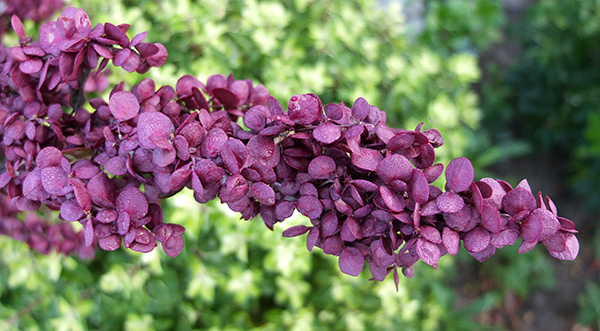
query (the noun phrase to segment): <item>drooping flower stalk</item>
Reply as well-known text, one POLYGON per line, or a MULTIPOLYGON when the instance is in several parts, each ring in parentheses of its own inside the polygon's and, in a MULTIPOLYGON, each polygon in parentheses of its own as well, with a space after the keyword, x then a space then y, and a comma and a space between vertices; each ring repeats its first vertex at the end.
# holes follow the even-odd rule
POLYGON ((81 107, 86 103, 81 89, 86 80, 102 71, 110 61, 130 72, 143 72, 166 61, 167 51, 161 44, 143 43, 146 32, 128 40, 128 25, 98 24, 93 29, 85 12, 70 7, 55 21, 42 25, 38 42, 26 37, 19 19, 13 16, 12 23, 22 45, 0 49, 0 134, 4 167, 0 176, 0 190, 12 206, 0 209, 0 233, 23 239, 29 228, 16 225, 15 211, 30 212, 43 206, 59 211, 61 220, 82 223, 83 235, 69 233, 63 236, 73 247, 63 249, 60 243, 37 245, 35 235, 26 237, 31 247, 46 253, 51 246, 63 253, 88 252, 97 245, 104 250, 116 250, 122 245, 138 252, 150 252, 160 243, 168 256, 177 256, 183 248, 183 226, 164 222, 159 201, 187 188, 193 189, 195 198, 200 204, 218 198, 247 220, 260 215, 268 229, 290 217, 295 210, 309 218, 312 226, 294 226, 283 232, 286 237, 306 234, 308 251, 319 246, 325 253, 338 256, 342 272, 357 276, 367 261, 373 279, 382 280, 392 272, 397 283, 399 267, 405 276, 413 277, 413 266, 419 259, 436 268, 441 255, 458 253, 461 240, 469 253, 479 261, 487 260, 498 249, 522 239, 518 252, 525 253, 541 242, 556 259, 573 260, 577 255, 579 247, 573 222, 558 216, 554 202, 540 193, 534 195, 525 179, 515 189, 505 181, 486 178, 474 182, 473 167, 467 158, 455 158, 445 169, 445 190, 431 184, 444 173, 444 165, 435 162, 435 149, 443 145, 441 133, 434 129, 423 130, 421 123, 414 131, 387 127, 386 113, 359 97, 350 108, 342 103, 324 105, 314 93, 291 96, 286 109, 261 85, 256 86, 249 80, 237 80, 232 76, 212 75, 205 84, 189 74, 180 78, 175 86, 158 87, 148 78, 127 91, 122 83, 114 87, 108 100, 90 99, 91 112, 81 107))

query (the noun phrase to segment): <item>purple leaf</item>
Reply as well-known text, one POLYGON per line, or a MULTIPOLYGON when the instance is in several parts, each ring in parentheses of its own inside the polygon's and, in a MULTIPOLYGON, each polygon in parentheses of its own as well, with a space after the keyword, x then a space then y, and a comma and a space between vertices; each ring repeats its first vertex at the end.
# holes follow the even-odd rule
POLYGON ((369 246, 369 251, 374 263, 382 267, 386 267, 394 263, 396 258, 395 254, 387 252, 383 245, 382 240, 374 240, 369 246))
POLYGON ((339 266, 341 271, 346 274, 353 276, 358 276, 361 272, 363 268, 364 264, 364 258, 361 252, 358 248, 352 247, 345 247, 340 255, 339 262, 339 266))
POLYGON ((508 228, 492 236, 490 243, 493 246, 497 248, 501 248, 508 245, 513 245, 517 241, 520 236, 519 232, 511 228, 508 228))
POLYGON ((320 232, 318 227, 311 227, 309 232, 307 236, 307 240, 306 244, 308 249, 310 253, 311 252, 319 239, 320 235, 320 232))
POLYGON ((35 58, 31 59, 20 63, 19 68, 23 73, 28 74, 33 74, 38 72, 42 69, 43 65, 43 64, 42 60, 35 58))
POLYGON ((561 252, 555 252, 550 250, 549 253, 554 257, 560 260, 566 260, 570 261, 574 260, 577 256, 579 251, 579 243, 576 237, 571 233, 564 233, 563 235, 565 238, 565 249, 561 252))
POLYGON ((267 107, 262 105, 258 105, 250 108, 245 114, 243 119, 246 126, 250 129, 257 132, 261 130, 265 127, 268 114, 269 116, 269 111, 267 107))
POLYGON ((431 226, 421 226, 420 231, 421 236, 425 239, 435 244, 443 243, 442 242, 442 238, 441 238, 439 230, 431 226))
POLYGON ((127 172, 126 163, 127 159, 125 157, 119 156, 115 156, 107 161, 104 165, 104 169, 113 175, 117 176, 121 176, 126 174, 127 172))
POLYGON ((490 245, 483 250, 478 252, 469 252, 470 255, 480 262, 482 262, 486 260, 494 254, 496 250, 494 246, 490 245))
POLYGON ((263 136, 255 136, 249 140, 246 147, 250 156, 258 160, 265 161, 269 159, 274 155, 276 147, 274 143, 273 139, 263 136))
POLYGON ((138 115, 140 107, 137 99, 133 93, 125 91, 120 91, 115 93, 110 97, 109 102, 109 108, 111 113, 116 119, 121 120, 127 120, 135 118, 138 115))
POLYGON ((60 166, 61 160, 63 157, 62 153, 59 149, 49 146, 51 147, 46 147, 41 150, 38 154, 36 158, 36 163, 38 167, 42 169, 47 167, 51 167, 60 166))
POLYGON ((516 188, 505 194, 502 200, 502 209, 510 215, 514 215, 519 212, 527 210, 531 210, 535 207, 536 203, 535 199, 531 193, 527 190, 523 188, 516 188))
POLYGON ((340 238, 338 235, 333 235, 323 240, 321 246, 325 254, 336 255, 338 255, 340 252, 344 247, 344 243, 340 238))
POLYGON ((438 246, 431 242, 425 239, 419 238, 416 242, 415 248, 418 255, 420 259, 427 264, 437 269, 437 264, 441 256, 440 250, 439 250, 438 246))
POLYGON ((518 254, 523 254, 529 251, 535 247, 536 245, 537 247, 537 241, 535 242, 528 242, 524 240, 523 240, 518 250, 518 254))
POLYGON ((480 252, 487 248, 491 240, 491 236, 489 232, 483 228, 477 227, 466 234, 464 238, 464 245, 466 250, 472 253, 480 252))
POLYGON ((402 132, 397 134, 390 138, 387 144, 388 151, 395 152, 401 151, 407 149, 412 146, 415 141, 415 137, 414 132, 402 132))
POLYGON ((137 187, 133 186, 127 186, 120 192, 116 199, 116 208, 119 213, 127 213, 132 220, 138 220, 142 218, 147 214, 148 210, 148 203, 146 197, 140 191, 137 187))
POLYGON ((163 113, 152 111, 143 112, 139 115, 138 122, 138 139, 141 146, 151 150, 157 148, 159 143, 162 146, 171 144, 169 142, 170 136, 174 128, 170 119, 163 113))
POLYGON ((118 235, 114 234, 103 238, 100 238, 98 241, 99 246, 104 250, 109 251, 113 251, 117 249, 121 246, 121 237, 118 235))
POLYGON ((547 239, 543 241, 543 243, 549 251, 553 251, 558 253, 563 252, 566 248, 566 239, 563 233, 558 232, 552 236, 547 239))
POLYGON ((310 228, 304 225, 298 225, 289 228, 284 231, 283 232, 283 237, 295 237, 303 234, 309 231, 310 228))
POLYGON ((444 246, 450 255, 455 255, 459 252, 460 246, 460 240, 459 236, 457 232, 447 227, 445 227, 442 232, 442 241, 444 246))
POLYGON ((41 182, 44 189, 47 192, 54 195, 63 195, 68 193, 70 187, 67 184, 68 178, 64 171, 61 167, 56 166, 52 167, 46 167, 41 170, 41 182))
POLYGON ((79 205, 74 199, 70 199, 65 201, 61 204, 60 210, 60 214, 61 218, 67 221, 72 222, 79 221, 77 220, 81 219, 84 215, 83 209, 79 205))
POLYGON ((393 212, 400 212, 404 209, 405 205, 404 198, 400 195, 396 193, 386 186, 384 185, 379 187, 379 191, 383 200, 388 208, 393 212))
POLYGON ((168 186, 170 187, 171 191, 178 191, 182 189, 187 183, 190 178, 192 171, 189 164, 183 166, 175 171, 171 176, 169 180, 168 186))
POLYGON ((461 196, 453 192, 445 192, 436 198, 436 204, 439 210, 446 213, 455 213, 462 209, 465 205, 464 201, 461 196))
POLYGON ((322 155, 313 159, 309 164, 308 168, 308 172, 313 178, 318 179, 328 179, 331 175, 335 173, 336 169, 336 163, 331 157, 322 155))
POLYGON ((113 209, 104 209, 100 211, 96 214, 96 218, 99 222, 104 223, 110 223, 114 222, 117 218, 118 217, 118 213, 113 209))
POLYGON ((368 103, 364 98, 360 97, 361 98, 356 99, 352 107, 352 116, 359 121, 361 121, 365 119, 369 113, 370 109, 370 105, 368 103))
POLYGON ((427 179, 428 183, 431 183, 435 181, 443 172, 444 167, 442 163, 438 163, 430 166, 424 169, 423 170, 423 174, 424 173, 427 179))
POLYGON ((222 202, 227 203, 234 202, 240 199, 245 196, 249 189, 248 181, 240 174, 236 174, 228 177, 225 182, 225 185, 221 186, 219 196, 222 202))
POLYGON ((353 151, 351 156, 352 164, 357 167, 366 170, 372 171, 376 171, 379 163, 383 158, 380 152, 377 150, 366 148, 360 148, 353 151))
POLYGON ((90 247, 92 245, 94 237, 94 232, 93 221, 91 220, 87 220, 84 225, 84 243, 86 247, 90 247))
POLYGON ((423 204, 428 201, 429 197, 429 186, 426 178, 422 171, 418 169, 413 170, 411 190, 413 199, 416 203, 423 204))
POLYGON ((501 225, 500 214, 498 210, 492 206, 488 204, 483 204, 482 208, 481 217, 481 225, 487 230, 493 234, 498 234, 501 230, 501 225))
POLYGON ((214 88, 211 92, 225 108, 226 109, 234 109, 239 105, 241 101, 233 92, 226 88, 214 88))
POLYGON ((284 200, 277 203, 275 209, 275 216, 277 220, 284 220, 292 216, 293 213, 295 209, 294 205, 291 202, 284 200))
POLYGON ((299 94, 291 97, 288 103, 288 109, 287 114, 291 120, 300 125, 309 125, 321 119, 323 115, 322 110, 322 105, 320 99, 314 94, 299 94))
POLYGON ((398 154, 389 154, 382 160, 377 164, 376 170, 378 175, 384 182, 388 183, 394 180, 399 179, 406 181, 410 180, 412 175, 413 167, 406 157, 398 154))
POLYGON ((538 215, 534 215, 532 212, 521 224, 521 230, 522 236, 524 241, 532 243, 537 243, 541 233, 542 233, 543 227, 542 218, 538 215))
POLYGON ((321 215, 323 211, 323 207, 319 199, 314 196, 310 195, 305 195, 300 197, 297 208, 300 213, 306 216, 311 219, 318 219, 321 215))
POLYGON ((41 175, 41 170, 35 167, 25 178, 22 185, 22 191, 24 196, 30 200, 39 201, 45 200, 49 198, 50 194, 43 189, 41 175))
POLYGON ((335 212, 328 212, 322 217, 321 222, 321 236, 325 238, 331 236, 337 232, 338 226, 338 219, 335 212))
POLYGON ((474 175, 473 168, 470 161, 467 158, 461 157, 453 160, 449 163, 446 169, 446 189, 457 193, 462 192, 467 190, 473 181, 474 175))
POLYGON ((124 235, 125 234, 129 231, 131 224, 131 218, 128 213, 124 212, 119 212, 118 217, 116 222, 117 226, 117 231, 120 235, 124 235))
POLYGON ((91 200, 96 204, 102 207, 109 208, 113 208, 114 206, 113 202, 116 193, 114 183, 108 179, 108 178, 104 173, 100 172, 95 176, 88 181, 87 187, 91 200))
POLYGON ((542 230, 539 237, 538 241, 543 241, 551 237, 558 232, 560 227, 560 223, 555 215, 550 211, 545 209, 537 208, 531 212, 530 217, 539 218, 542 225, 542 230))
POLYGON ((13 29, 17 35, 22 41, 26 38, 24 29, 23 24, 20 18, 16 15, 12 15, 11 20, 11 25, 13 29))
POLYGON ((166 254, 170 257, 175 257, 179 255, 182 251, 184 246, 184 240, 182 235, 180 234, 174 234, 165 241, 162 244, 163 249, 166 254))
POLYGON ((339 126, 329 122, 325 122, 317 126, 313 131, 313 137, 318 141, 325 144, 329 144, 333 143, 338 140, 341 136, 342 132, 339 126))
POLYGON ((170 148, 164 149, 160 148, 154 149, 153 153, 152 154, 152 159, 153 163, 160 167, 165 167, 169 165, 175 161, 177 154, 177 153, 174 147, 170 146, 170 148))
POLYGON ((228 138, 227 134, 220 128, 214 126, 208 133, 203 141, 201 145, 201 153, 204 158, 215 158, 218 154, 222 146, 227 142, 228 138))
POLYGON ((362 232, 361 227, 359 223, 355 218, 351 217, 347 217, 342 226, 341 233, 340 233, 342 240, 346 241, 351 242, 357 239, 362 239, 362 232))
POLYGON ((273 189, 268 185, 262 182, 256 182, 251 184, 251 189, 254 199, 261 203, 261 204, 270 206, 275 204, 275 193, 273 189))

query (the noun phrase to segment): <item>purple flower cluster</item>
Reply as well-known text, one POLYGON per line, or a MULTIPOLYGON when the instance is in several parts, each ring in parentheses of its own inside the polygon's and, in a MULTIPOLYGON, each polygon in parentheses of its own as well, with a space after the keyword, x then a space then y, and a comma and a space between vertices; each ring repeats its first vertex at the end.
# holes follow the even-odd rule
MULTIPOLYGON (((475 182, 472 165, 466 158, 456 158, 445 169, 445 191, 431 184, 442 175, 445 166, 435 162, 435 149, 444 143, 440 133, 434 129, 422 130, 422 124, 412 131, 387 127, 386 113, 359 97, 350 108, 342 103, 324 105, 314 93, 291 96, 286 110, 263 86, 221 75, 210 76, 205 84, 186 74, 174 86, 157 87, 152 80, 146 78, 128 92, 121 83, 113 88, 108 101, 93 98, 89 103, 94 110, 91 114, 73 101, 73 91, 79 90, 92 70, 102 71, 108 60, 130 72, 143 72, 166 61, 166 51, 161 44, 141 43, 145 33, 128 40, 126 26, 107 23, 92 29, 86 14, 69 7, 58 20, 41 26, 39 42, 26 39, 19 20, 13 17, 13 25, 21 40, 21 47, 3 48, 0 54, 0 121, 4 170, 0 175, 0 186, 13 208, 31 212, 43 205, 60 212, 60 219, 83 224, 83 248, 97 245, 104 250, 117 250, 121 245, 139 252, 150 252, 160 242, 168 256, 177 256, 183 248, 183 227, 164 222, 159 200, 172 196, 185 187, 193 190, 195 199, 202 204, 217 197, 246 220, 260 215, 268 229, 290 217, 295 210, 309 218, 313 226, 294 226, 283 232, 286 238, 307 233, 307 248, 312 251, 315 246, 339 258, 340 270, 356 277, 367 261, 374 279, 383 280, 390 271, 398 282, 398 267, 408 278, 413 276, 413 266, 419 259, 436 268, 441 255, 458 253, 461 240, 469 253, 481 262, 494 254, 495 250, 523 238, 519 252, 525 252, 542 242, 554 257, 565 260, 575 259, 579 247, 573 222, 557 216, 556 208, 548 197, 534 196, 525 180, 514 189, 505 181, 486 178, 475 182)), ((24 232, 15 225, 13 213, 0 214, 0 233, 18 237, 24 232)), ((73 250, 58 248, 66 254, 73 250)))
POLYGON ((1 38, 10 26, 10 18, 15 15, 23 19, 27 19, 32 20, 37 23, 43 22, 50 18, 56 12, 62 8, 64 4, 62 0, 3 0, 0 4, 0 36, 1 38))

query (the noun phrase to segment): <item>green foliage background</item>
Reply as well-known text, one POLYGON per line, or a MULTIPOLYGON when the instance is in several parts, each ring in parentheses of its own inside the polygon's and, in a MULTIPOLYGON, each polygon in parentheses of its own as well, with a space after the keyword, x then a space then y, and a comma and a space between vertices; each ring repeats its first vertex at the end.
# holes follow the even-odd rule
MULTIPOLYGON (((401 278, 397 294, 392 279, 379 283, 368 281, 368 271, 356 278, 341 274, 335 257, 305 250, 304 238, 282 238, 281 233, 286 227, 309 222, 298 215, 271 232, 257 219, 245 222, 215 201, 201 207, 187 191, 164 203, 165 219, 185 226, 186 249, 176 258, 168 258, 159 248, 147 255, 124 250, 98 253, 93 261, 55 255, 44 256, 31 252, 25 244, 0 236, 0 330, 186 330, 190 329, 215 330, 364 330, 368 329, 437 330, 470 330, 495 329, 494 324, 479 317, 500 307, 506 290, 525 298, 536 288, 551 289, 556 283, 543 248, 516 258, 516 247, 505 248, 482 267, 475 267, 493 286, 485 293, 480 284, 466 284, 477 296, 461 303, 454 287, 466 281, 460 271, 473 265, 472 258, 463 251, 455 258, 443 257, 438 271, 418 263, 414 279, 401 278)), ((171 53, 167 64, 142 76, 126 75, 115 69, 110 78, 113 84, 124 79, 130 87, 148 75, 161 84, 174 84, 179 76, 191 74, 204 81, 211 74, 222 73, 264 84, 284 106, 292 94, 314 92, 326 103, 343 101, 349 105, 360 95, 387 112, 391 126, 412 128, 423 120, 425 128, 436 127, 447 141, 437 154, 444 163, 462 154, 472 157, 479 170, 505 157, 530 151, 531 140, 504 140, 493 132, 482 132, 480 120, 507 124, 519 114, 506 105, 510 102, 507 85, 490 87, 497 92, 496 103, 482 109, 472 85, 480 80, 479 55, 492 43, 498 41, 505 22, 499 2, 491 0, 427 0, 423 31, 409 31, 400 7, 380 8, 375 1, 355 0, 224 1, 220 0, 123 0, 119 2, 74 0, 69 4, 86 9, 93 23, 131 23, 130 37, 142 31, 150 31, 146 40, 163 43, 171 53), (494 104, 509 110, 495 120, 494 104)), ((581 146, 578 153, 589 156, 590 150, 581 146)), ((599 298, 581 298, 585 303, 599 298)), ((25 24, 30 32, 36 27, 25 24)))

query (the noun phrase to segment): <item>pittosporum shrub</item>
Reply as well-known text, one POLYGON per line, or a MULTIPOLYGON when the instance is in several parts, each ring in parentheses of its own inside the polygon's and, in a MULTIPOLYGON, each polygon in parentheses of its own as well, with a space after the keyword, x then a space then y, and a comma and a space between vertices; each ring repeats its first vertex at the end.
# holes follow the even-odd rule
POLYGON ((40 26, 38 41, 26 36, 21 20, 16 15, 10 19, 21 45, 0 48, 0 112, 3 166, 0 182, 3 202, 0 208, 0 233, 26 241, 32 249, 92 257, 96 247, 110 251, 123 246, 138 252, 151 252, 159 243, 167 255, 174 257, 182 251, 184 227, 164 221, 160 202, 187 187, 193 190, 196 201, 203 204, 216 198, 247 220, 259 215, 269 229, 297 211, 310 219, 312 226, 295 225, 282 233, 287 237, 306 234, 308 251, 318 246, 327 254, 338 256, 340 271, 357 277, 366 261, 374 280, 383 280, 390 272, 398 284, 398 267, 406 277, 413 277, 413 265, 420 260, 435 268, 442 255, 458 253, 461 241, 469 253, 480 262, 486 260, 498 249, 522 239, 518 253, 525 253, 542 242, 554 258, 573 261, 579 251, 574 223, 558 215, 551 198, 533 194, 525 179, 515 187, 502 180, 487 178, 475 181, 473 168, 468 158, 458 157, 445 166, 435 162, 435 149, 444 143, 439 131, 419 124, 414 130, 396 129, 386 126, 386 113, 359 97, 350 108, 343 103, 323 105, 317 94, 292 95, 285 109, 264 86, 218 74, 209 77, 205 84, 189 74, 179 78, 176 85, 158 87, 148 77, 128 90, 122 83, 114 86, 107 101, 98 97, 87 101, 84 86, 91 80, 98 80, 109 62, 131 73, 143 73, 166 62, 167 50, 162 44, 144 42, 146 32, 128 38, 129 25, 99 24, 93 27, 85 11, 71 7, 64 10, 58 19, 40 26), (67 222, 50 223, 36 211, 57 210, 62 221, 81 223, 82 231, 76 234, 67 222), (431 184, 444 173, 446 181, 443 190, 431 184))

